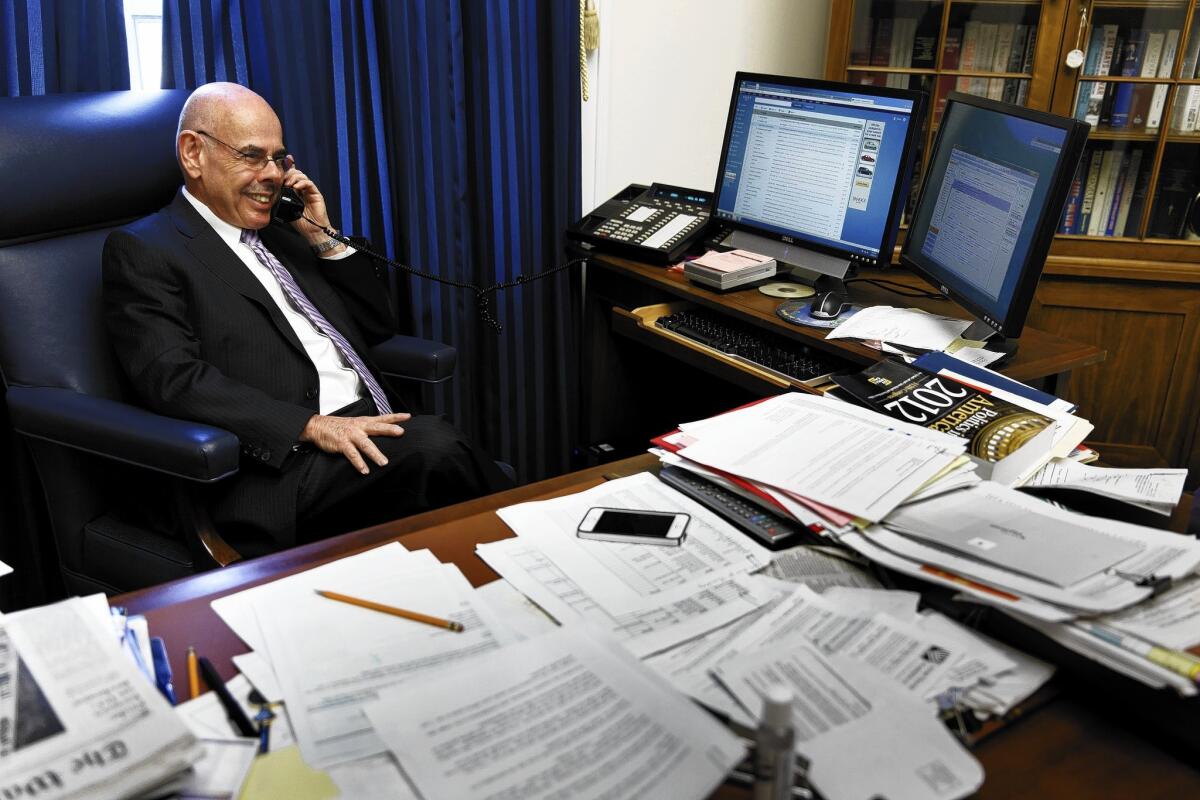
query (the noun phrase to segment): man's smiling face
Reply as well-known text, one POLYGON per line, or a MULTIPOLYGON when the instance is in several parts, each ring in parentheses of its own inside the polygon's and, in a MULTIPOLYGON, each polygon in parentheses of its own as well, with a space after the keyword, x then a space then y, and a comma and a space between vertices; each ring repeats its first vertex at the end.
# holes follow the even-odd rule
POLYGON ((267 161, 261 168, 247 162, 280 156, 286 152, 283 145, 281 124, 270 106, 258 96, 248 94, 244 96, 228 99, 221 104, 212 129, 199 136, 202 142, 198 156, 197 196, 221 219, 239 228, 258 230, 269 224, 271 210, 282 186, 283 168, 274 161, 267 161))

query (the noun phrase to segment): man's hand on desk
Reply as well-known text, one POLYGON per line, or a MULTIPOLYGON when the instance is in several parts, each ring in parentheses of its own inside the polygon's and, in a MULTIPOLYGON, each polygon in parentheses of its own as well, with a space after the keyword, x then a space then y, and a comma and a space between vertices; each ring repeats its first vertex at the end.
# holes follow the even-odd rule
POLYGON ((397 424, 409 420, 412 416, 407 413, 394 413, 378 416, 342 417, 316 414, 309 419, 300 436, 300 441, 311 443, 324 452, 344 455, 357 470, 364 475, 370 472, 364 456, 378 466, 384 466, 389 462, 371 440, 370 436, 383 436, 398 437, 404 434, 404 429, 397 424))

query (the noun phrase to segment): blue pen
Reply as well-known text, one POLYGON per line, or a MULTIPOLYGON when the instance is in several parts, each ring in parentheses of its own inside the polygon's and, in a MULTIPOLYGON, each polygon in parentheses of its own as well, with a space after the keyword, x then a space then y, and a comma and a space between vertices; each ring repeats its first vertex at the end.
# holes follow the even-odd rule
POLYGON ((172 682, 172 673, 164 642, 161 637, 150 637, 150 644, 156 683, 158 689, 173 706, 177 703, 172 682))

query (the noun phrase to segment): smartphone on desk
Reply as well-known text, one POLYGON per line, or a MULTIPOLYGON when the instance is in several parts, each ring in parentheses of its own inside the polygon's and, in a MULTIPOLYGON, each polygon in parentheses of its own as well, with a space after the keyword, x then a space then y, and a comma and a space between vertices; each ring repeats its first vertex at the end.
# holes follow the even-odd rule
POLYGON ((679 546, 686 537, 686 528, 690 520, 690 515, 678 512, 665 512, 595 507, 587 512, 577 531, 578 538, 602 541, 670 546, 679 546))

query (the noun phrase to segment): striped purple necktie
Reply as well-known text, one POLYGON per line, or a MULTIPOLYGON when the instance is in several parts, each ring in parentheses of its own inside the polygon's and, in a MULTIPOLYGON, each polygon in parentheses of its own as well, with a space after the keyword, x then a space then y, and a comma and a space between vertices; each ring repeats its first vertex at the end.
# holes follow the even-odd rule
POLYGON ((305 316, 318 332, 328 337, 348 366, 354 371, 367 387, 379 414, 391 414, 392 409, 380 385, 346 340, 309 300, 290 273, 266 247, 255 230, 243 230, 240 241, 250 247, 258 259, 275 277, 295 308, 305 316))

